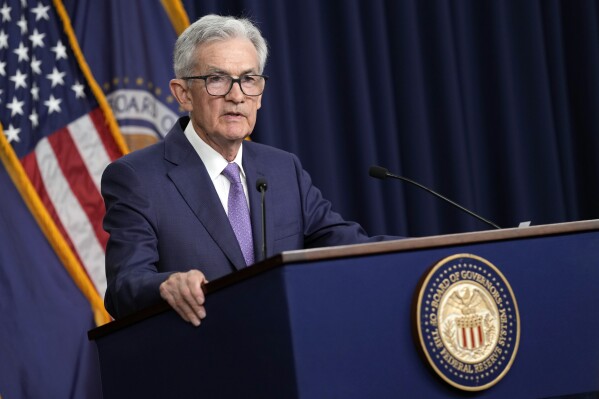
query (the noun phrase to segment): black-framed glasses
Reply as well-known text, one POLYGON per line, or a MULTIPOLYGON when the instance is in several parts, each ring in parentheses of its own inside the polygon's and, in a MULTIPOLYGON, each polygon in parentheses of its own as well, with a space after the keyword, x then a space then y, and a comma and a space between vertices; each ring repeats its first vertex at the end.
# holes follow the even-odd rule
POLYGON ((268 76, 251 74, 242 75, 238 78, 234 78, 229 75, 214 74, 208 75, 183 77, 180 79, 191 80, 195 79, 204 80, 206 89, 209 95, 216 96, 226 96, 230 91, 234 83, 238 83, 243 93, 248 96, 257 96, 263 93, 268 76))

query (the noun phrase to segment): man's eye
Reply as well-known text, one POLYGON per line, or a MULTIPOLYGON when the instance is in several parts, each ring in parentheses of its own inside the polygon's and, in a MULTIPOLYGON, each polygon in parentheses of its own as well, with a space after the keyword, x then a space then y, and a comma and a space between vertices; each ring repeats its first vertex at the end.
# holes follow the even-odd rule
POLYGON ((250 75, 245 75, 240 78, 243 83, 252 83, 256 81, 256 78, 254 76, 250 75))
POLYGON ((209 77, 209 82, 214 83, 221 83, 226 81, 228 77, 219 75, 214 75, 209 77))

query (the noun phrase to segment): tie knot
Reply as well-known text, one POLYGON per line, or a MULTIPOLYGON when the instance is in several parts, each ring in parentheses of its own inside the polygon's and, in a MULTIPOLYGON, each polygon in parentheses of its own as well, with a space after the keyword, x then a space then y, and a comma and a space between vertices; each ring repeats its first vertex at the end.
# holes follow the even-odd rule
POLYGON ((236 163, 232 162, 233 163, 229 163, 222 173, 224 175, 228 178, 231 183, 241 183, 240 175, 240 171, 238 166, 236 163))

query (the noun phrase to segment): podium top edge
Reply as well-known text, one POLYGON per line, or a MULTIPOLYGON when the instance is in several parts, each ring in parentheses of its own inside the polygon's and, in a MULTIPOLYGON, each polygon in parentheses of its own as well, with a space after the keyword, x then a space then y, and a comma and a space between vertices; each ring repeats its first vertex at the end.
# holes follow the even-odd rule
POLYGON ((523 227, 510 228, 463 233, 400 239, 391 241, 309 249, 291 251, 287 251, 280 254, 282 263, 292 263, 312 261, 335 258, 339 258, 395 252, 410 250, 451 246, 484 242, 502 241, 582 232, 587 231, 599 230, 599 219, 523 227))

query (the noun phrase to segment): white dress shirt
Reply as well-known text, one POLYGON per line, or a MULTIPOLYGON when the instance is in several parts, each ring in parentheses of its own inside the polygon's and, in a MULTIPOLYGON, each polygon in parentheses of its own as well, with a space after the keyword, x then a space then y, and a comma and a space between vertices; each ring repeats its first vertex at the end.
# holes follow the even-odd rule
MULTIPOLYGON (((195 150, 204 164, 215 188, 224 209, 228 213, 228 196, 231 183, 222 173, 229 162, 220 154, 201 139, 193 127, 191 120, 185 129, 184 134, 195 150)), ((244 191, 245 197, 249 207, 248 192, 245 172, 242 165, 243 145, 241 145, 234 161, 239 167, 240 171, 240 176, 244 191)))

